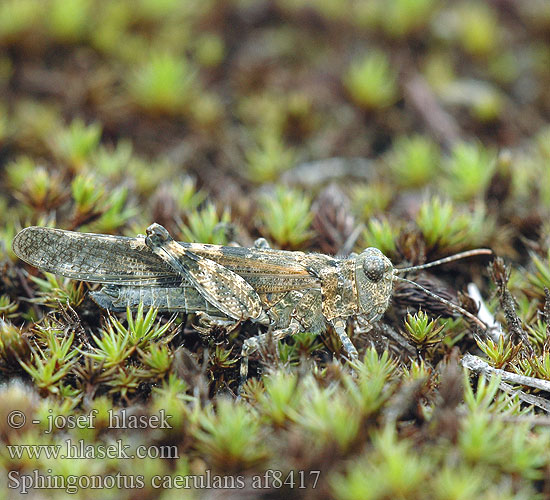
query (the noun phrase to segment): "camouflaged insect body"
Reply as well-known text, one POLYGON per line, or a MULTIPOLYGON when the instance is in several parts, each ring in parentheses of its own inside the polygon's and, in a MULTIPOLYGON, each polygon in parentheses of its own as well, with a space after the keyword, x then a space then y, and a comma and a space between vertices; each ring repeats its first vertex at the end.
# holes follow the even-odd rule
MULTIPOLYGON (((203 313, 212 318, 231 318, 236 321, 249 320, 270 327, 270 335, 277 339, 305 330, 318 332, 331 322, 349 356, 356 360, 357 352, 347 335, 345 326, 348 316, 363 314, 368 321, 378 320, 388 307, 392 291, 393 265, 378 249, 368 248, 358 256, 342 259, 320 254, 266 249, 264 241, 256 248, 249 248, 175 242, 162 226, 154 224, 147 229, 147 237, 133 238, 71 232, 57 229, 33 227, 25 229, 14 238, 13 251, 23 260, 41 269, 75 279, 105 284, 102 289, 92 293, 92 298, 103 308, 111 310, 135 309, 140 304, 162 310, 203 313)), ((261 334, 244 342, 243 357, 256 350, 267 334, 261 334)))

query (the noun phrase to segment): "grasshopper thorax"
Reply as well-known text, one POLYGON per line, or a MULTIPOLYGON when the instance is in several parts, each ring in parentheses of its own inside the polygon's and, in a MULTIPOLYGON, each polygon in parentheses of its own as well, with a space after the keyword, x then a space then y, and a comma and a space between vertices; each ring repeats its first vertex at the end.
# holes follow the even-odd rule
POLYGON ((388 307, 392 292, 394 269, 390 260, 379 250, 373 247, 369 247, 362 252, 356 259, 355 272, 355 277, 360 313, 365 314, 368 321, 376 321, 382 316, 388 307))

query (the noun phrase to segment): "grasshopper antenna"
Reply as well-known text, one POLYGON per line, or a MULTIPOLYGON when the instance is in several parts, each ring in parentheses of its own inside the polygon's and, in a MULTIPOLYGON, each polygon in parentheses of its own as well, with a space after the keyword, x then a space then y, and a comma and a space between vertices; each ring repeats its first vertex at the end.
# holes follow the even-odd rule
POLYGON ((452 255, 432 262, 417 266, 408 267, 404 268, 397 268, 393 271, 396 273, 401 273, 425 269, 436 266, 473 256, 482 255, 493 255, 494 253, 491 249, 476 249, 463 252, 452 255))
POLYGON ((484 330, 488 329, 487 325, 478 318, 463 308, 441 297, 415 282, 411 280, 397 276, 393 277, 400 281, 406 282, 413 285, 418 288, 431 297, 448 306, 452 309, 458 312, 467 317, 473 321, 484 330))
POLYGON ((424 287, 413 281, 396 275, 396 274, 420 270, 444 264, 450 262, 473 256, 484 255, 493 255, 493 251, 489 249, 476 249, 463 252, 422 265, 403 268, 396 268, 394 271, 394 279, 408 283, 418 288, 431 297, 446 305, 456 311, 467 317, 473 321, 484 330, 488 329, 487 325, 478 318, 463 308, 441 297, 424 287))

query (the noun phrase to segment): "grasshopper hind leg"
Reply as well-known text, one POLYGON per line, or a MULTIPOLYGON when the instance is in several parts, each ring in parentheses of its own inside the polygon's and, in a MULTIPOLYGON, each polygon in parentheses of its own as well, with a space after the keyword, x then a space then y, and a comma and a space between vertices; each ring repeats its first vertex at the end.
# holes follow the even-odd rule
POLYGON ((289 327, 275 330, 246 339, 243 345, 241 352, 240 381, 239 392, 241 392, 242 387, 248 378, 249 362, 249 356, 272 339, 275 342, 297 333, 303 329, 301 325, 293 319, 289 327))
POLYGON ((246 339, 242 348, 241 354, 240 389, 248 377, 249 356, 271 339, 276 342, 299 332, 309 330, 317 333, 323 328, 324 320, 321 311, 322 298, 319 290, 311 290, 307 292, 291 291, 271 309, 272 316, 278 318, 277 324, 271 326, 272 331, 246 339))
POLYGON ((214 330, 223 330, 227 333, 229 333, 236 329, 241 323, 241 322, 226 316, 217 316, 200 311, 196 313, 196 322, 193 323, 193 327, 202 334, 205 335, 210 333, 214 330))

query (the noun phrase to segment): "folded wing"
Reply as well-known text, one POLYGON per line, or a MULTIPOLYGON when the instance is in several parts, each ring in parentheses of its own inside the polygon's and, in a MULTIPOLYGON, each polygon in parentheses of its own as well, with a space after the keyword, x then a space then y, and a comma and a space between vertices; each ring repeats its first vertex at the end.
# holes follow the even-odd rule
POLYGON ((18 233, 13 242, 13 251, 22 260, 42 270, 79 280, 109 284, 130 285, 142 285, 179 286, 183 279, 174 272, 145 245, 143 238, 134 238, 88 233, 81 233, 45 227, 29 227, 18 233))

